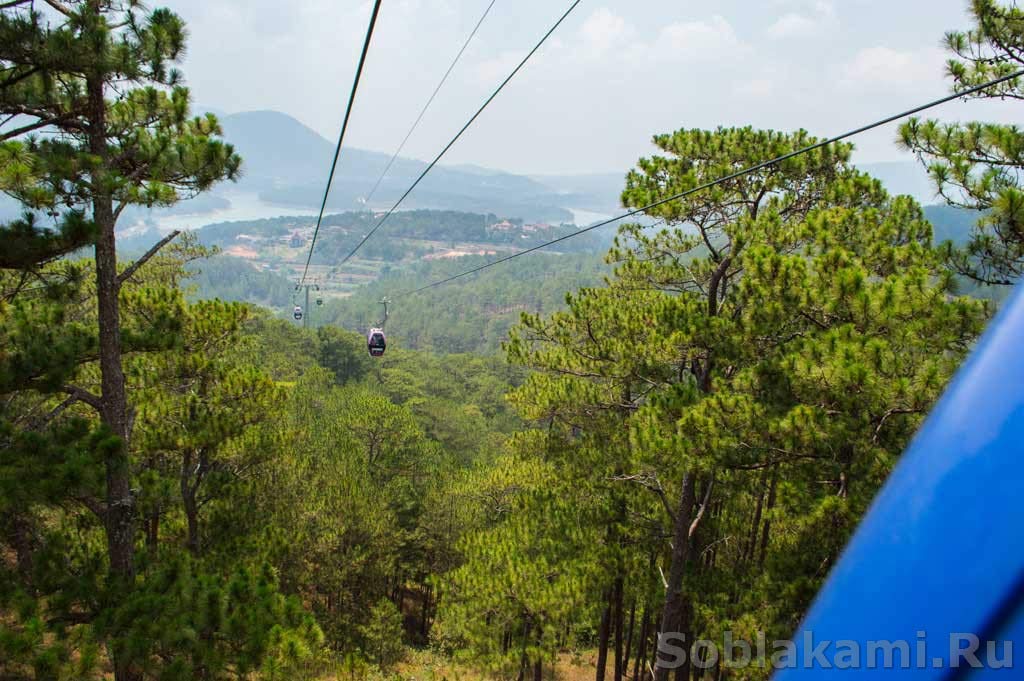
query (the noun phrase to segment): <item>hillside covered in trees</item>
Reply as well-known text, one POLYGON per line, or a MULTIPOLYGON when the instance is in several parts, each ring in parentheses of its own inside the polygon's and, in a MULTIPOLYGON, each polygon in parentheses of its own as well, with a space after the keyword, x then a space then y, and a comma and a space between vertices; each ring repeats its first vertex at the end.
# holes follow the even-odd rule
MULTIPOLYGON (((217 249, 234 262, 215 262, 210 269, 213 277, 204 277, 199 284, 204 294, 285 308, 286 299, 266 297, 270 281, 297 280, 305 273, 327 299, 343 298, 398 268, 424 273, 434 264, 446 261, 465 261, 465 256, 497 257, 573 235, 581 229, 572 224, 529 223, 520 218, 503 218, 493 214, 479 214, 451 211, 414 210, 397 212, 392 216, 364 211, 325 216, 317 233, 315 217, 289 217, 211 224, 196 231, 200 243, 217 249), (224 280, 229 271, 254 284, 252 295, 247 295, 240 282, 224 280), (381 225, 380 236, 360 245, 366 235, 381 225), (239 260, 248 261, 258 275, 245 271, 239 260), (306 262, 315 238, 316 247, 307 273, 306 262)), ((551 254, 601 254, 610 243, 616 226, 610 225, 564 241, 551 254)), ((127 242, 138 248, 139 237, 127 242)), ((150 241, 160 239, 156 233, 150 241)))
MULTIPOLYGON (((398 295, 390 309, 392 338, 404 347, 441 352, 496 352, 522 313, 546 314, 565 308, 565 292, 601 284, 612 268, 605 262, 602 235, 574 242, 572 252, 542 251, 519 260, 514 268, 489 269, 440 288, 404 295, 447 277, 483 265, 506 251, 496 249, 495 255, 465 255, 441 258, 421 257, 441 248, 440 244, 506 247, 520 240, 522 249, 531 247, 550 234, 530 234, 530 242, 514 234, 501 240, 480 226, 497 217, 427 211, 396 214, 392 230, 402 238, 382 240, 384 249, 367 248, 366 257, 380 258, 378 275, 368 284, 345 288, 345 297, 338 296, 330 279, 313 298, 321 297, 326 303, 306 311, 312 326, 331 325, 363 332, 381 319, 381 299, 398 295)), ((263 263, 223 254, 191 264, 193 297, 248 302, 274 309, 283 317, 290 315, 292 306, 304 302, 291 281, 263 263)), ((978 212, 956 207, 927 206, 923 215, 933 225, 935 243, 949 241, 959 248, 967 243, 978 212)), ((208 226, 198 233, 203 241, 219 248, 237 242, 237 235, 249 233, 288 235, 295 218, 208 226)), ((961 276, 958 286, 962 293, 997 301, 1004 299, 1010 289, 985 285, 961 276)), ((333 244, 334 256, 324 256, 324 262, 344 256, 333 244)), ((325 223, 338 221, 343 216, 327 216, 325 223)), ((356 214, 346 214, 344 220, 353 221, 356 214)), ((515 219, 507 224, 523 225, 515 219)))
MULTIPOLYGON (((625 176, 619 200, 640 214, 598 255, 583 236, 574 248, 530 255, 426 291, 414 289, 488 262, 497 252, 427 258, 432 248, 484 243, 507 252, 575 229, 465 213, 414 211, 393 216, 404 240, 386 241, 372 274, 311 310, 309 329, 271 309, 295 293, 287 277, 214 252, 249 243, 298 250, 306 234, 291 217, 168 235, 129 258, 118 252, 118 223, 127 210, 175 205, 238 177, 243 162, 215 115, 193 117, 178 71, 188 33, 177 14, 132 3, 67 0, 42 13, 28 0, 0 4, 0 189, 22 205, 22 215, 0 225, 0 636, 0 678, 13 681, 362 681, 407 678, 557 681, 571 668, 597 681, 768 680, 776 662, 773 649, 734 669, 696 641, 784 641, 793 634, 887 476, 992 317, 996 305, 966 286, 1006 286, 1024 272, 1018 128, 909 120, 900 141, 923 159, 951 207, 974 212, 965 237, 940 245, 924 208, 854 166, 851 143, 820 144, 814 133, 738 126, 665 130, 625 176), (386 355, 371 359, 362 331, 378 319, 383 295, 393 298, 386 355), (689 653, 679 665, 658 641, 661 633, 677 634, 689 653)), ((958 87, 1004 72, 1006 63, 966 44, 1024 56, 1021 10, 977 0, 971 35, 948 35, 958 87)), ((374 223, 362 212, 329 217, 317 267, 326 267, 374 223)), ((1024 98, 1017 80, 991 95, 1024 98)))
POLYGON ((600 285, 611 269, 600 255, 564 255, 539 253, 519 260, 515 269, 490 269, 444 286, 412 295, 411 291, 487 262, 484 256, 464 257, 446 261, 428 261, 418 265, 389 271, 376 281, 355 291, 351 297, 327 302, 323 307, 310 310, 311 323, 363 330, 377 323, 382 315, 381 299, 394 297, 389 306, 391 337, 403 347, 431 350, 440 353, 495 353, 523 313, 547 314, 564 308, 566 292, 583 287, 600 285))

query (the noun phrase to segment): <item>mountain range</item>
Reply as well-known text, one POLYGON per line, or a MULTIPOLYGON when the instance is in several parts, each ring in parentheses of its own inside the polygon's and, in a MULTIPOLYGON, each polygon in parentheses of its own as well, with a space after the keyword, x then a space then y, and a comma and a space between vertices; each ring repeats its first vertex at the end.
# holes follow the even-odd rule
MULTIPOLYGON (((256 192, 265 202, 305 208, 318 208, 322 199, 326 177, 334 152, 334 144, 293 118, 274 111, 256 111, 225 116, 222 120, 225 136, 243 157, 243 178, 237 188, 256 192)), ((566 196, 528 177, 472 166, 438 166, 426 177, 402 206, 406 208, 427 208, 485 212, 552 222, 572 222, 573 215, 567 208, 576 200, 589 201, 587 197, 566 196)), ((427 162, 398 157, 368 205, 366 196, 391 159, 388 154, 347 147, 340 156, 327 207, 333 211, 358 209, 367 205, 377 210, 392 206, 405 190, 427 167, 427 162)))
MULTIPOLYGON (((130 211, 121 224, 162 228, 160 223, 180 214, 196 218, 187 226, 193 228, 211 222, 314 212, 320 208, 327 174, 334 154, 334 144, 289 115, 273 111, 253 111, 219 116, 227 139, 243 157, 243 176, 237 185, 221 185, 209 194, 171 209, 130 211), (254 214, 253 205, 258 203, 261 215, 254 214)), ((471 165, 437 165, 403 204, 403 208, 441 209, 494 214, 552 223, 577 222, 582 224, 617 212, 626 169, 620 172, 567 175, 523 175, 471 165)), ((347 147, 341 155, 327 206, 333 213, 369 207, 379 211, 390 207, 427 166, 427 162, 399 157, 369 203, 366 196, 390 160, 389 154, 347 147)), ((909 193, 924 204, 935 203, 935 196, 924 170, 914 161, 861 164, 860 168, 881 179, 892 193, 909 193)), ((18 214, 17 204, 0 196, 0 220, 18 214)))
MULTIPOLYGON (((481 212, 555 222, 571 218, 566 209, 575 209, 603 215, 614 214, 620 207, 619 198, 627 171, 568 175, 522 175, 471 165, 436 166, 402 206, 409 208, 429 208, 481 212)), ((255 190, 267 202, 317 209, 323 196, 323 184, 334 153, 334 144, 292 117, 272 110, 229 114, 221 118, 226 138, 236 146, 244 160, 244 178, 240 187, 255 190)), ((340 157, 328 205, 331 210, 358 209, 391 158, 388 154, 347 147, 340 157)), ((861 169, 880 179, 893 194, 909 194, 924 204, 935 203, 935 195, 925 171, 914 160, 859 164, 861 169)), ((388 209, 427 166, 427 162, 398 157, 370 204, 375 209, 388 209)))

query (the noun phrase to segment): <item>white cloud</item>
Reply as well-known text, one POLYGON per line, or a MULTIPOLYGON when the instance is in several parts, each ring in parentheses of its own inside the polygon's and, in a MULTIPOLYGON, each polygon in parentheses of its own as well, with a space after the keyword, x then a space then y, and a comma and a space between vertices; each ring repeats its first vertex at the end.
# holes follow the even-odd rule
MULTIPOLYGON (((732 61, 749 50, 726 19, 718 15, 702 20, 677 21, 664 26, 649 36, 642 36, 636 28, 619 15, 604 7, 592 13, 582 24, 578 31, 563 39, 552 40, 534 60, 539 63, 522 74, 525 78, 546 77, 537 72, 547 72, 549 77, 564 78, 566 74, 575 73, 577 79, 603 79, 606 83, 617 78, 632 78, 655 67, 690 62, 717 61, 732 61)), ((517 51, 506 51, 481 62, 474 67, 474 77, 479 84, 493 82, 507 75, 523 55, 517 51)))
POLYGON ((789 12, 785 14, 769 26, 766 31, 767 35, 774 39, 782 39, 813 36, 834 29, 837 23, 837 19, 834 8, 830 3, 822 1, 814 4, 810 11, 804 12, 789 12))
MULTIPOLYGON (((938 43, 945 30, 966 27, 962 0, 933 0, 915 3, 890 0, 746 0, 617 2, 594 0, 572 14, 444 160, 530 172, 621 170, 649 151, 650 134, 685 127, 714 127, 719 124, 834 132, 948 91, 938 43)), ((272 108, 292 114, 332 139, 336 136, 373 0, 175 0, 171 4, 188 21, 192 36, 185 71, 197 102, 228 111, 272 108)), ((391 152, 491 0, 389 0, 382 8, 348 139, 353 146, 391 152)), ((548 0, 509 0, 497 3, 404 153, 431 159, 562 13, 565 6, 548 0)), ((999 104, 973 101, 963 113, 952 104, 935 115, 1016 120, 1013 112, 988 115, 985 106, 999 104)), ((877 138, 857 138, 871 158, 894 154, 890 130, 877 138)))
POLYGON ((622 42, 631 38, 635 32, 627 23, 624 18, 605 8, 599 8, 588 17, 579 31, 584 44, 594 52, 602 53, 622 42))
POLYGON ((522 61, 524 53, 507 51, 480 62, 473 67, 474 80, 479 86, 493 87, 499 84, 522 61))
MULTIPOLYGON (((553 69, 561 74, 584 68, 608 68, 618 62, 630 61, 630 56, 637 48, 636 29, 621 16, 607 8, 599 8, 590 14, 575 33, 567 34, 563 37, 553 36, 533 59, 519 79, 536 78, 538 70, 553 69), (540 63, 546 63, 548 67, 540 67, 540 63)), ((476 63, 472 68, 474 82, 481 86, 493 86, 502 80, 519 64, 526 52, 525 48, 505 50, 476 63)))
POLYGON ((757 99, 770 96, 775 90, 775 83, 769 78, 754 78, 739 83, 735 86, 734 91, 738 96, 757 99))
POLYGON ((816 25, 814 20, 800 13, 788 13, 768 27, 767 32, 770 37, 777 38, 782 38, 791 37, 797 35, 804 35, 812 33, 816 25))
POLYGON ((691 60, 714 59, 735 55, 745 48, 730 23, 722 16, 716 15, 707 20, 685 21, 669 24, 662 29, 653 46, 653 53, 662 59, 687 61, 691 60))
POLYGON ((938 90, 937 84, 941 84, 945 57, 945 53, 937 48, 928 48, 917 50, 899 50, 885 46, 876 46, 863 49, 856 53, 851 60, 842 66, 839 85, 842 89, 858 91, 899 90, 907 89, 915 91, 926 90, 938 90))

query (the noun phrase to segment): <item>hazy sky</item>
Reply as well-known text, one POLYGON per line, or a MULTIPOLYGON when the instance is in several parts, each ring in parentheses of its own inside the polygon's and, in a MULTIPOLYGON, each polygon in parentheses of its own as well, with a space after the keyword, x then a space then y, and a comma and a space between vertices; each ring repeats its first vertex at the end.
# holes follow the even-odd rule
MULTIPOLYGON (((945 30, 967 27, 966 0, 585 0, 446 158, 445 163, 471 163, 522 173, 621 172, 651 150, 650 135, 680 128, 748 124, 779 129, 804 128, 826 137, 947 93, 940 41, 945 30)), ((189 24, 191 39, 184 70, 197 103, 231 112, 271 108, 288 113, 333 140, 337 133, 372 3, 364 0, 166 0, 189 24)), ((385 0, 349 134, 353 146, 389 152, 394 149, 490 0, 385 0)), ((499 0, 406 151, 406 156, 431 159, 567 7, 570 0, 499 0)), ((974 102, 944 106, 937 117, 1021 121, 1021 103, 974 102)), ((901 159, 892 128, 858 139, 858 159, 864 162, 901 159)))

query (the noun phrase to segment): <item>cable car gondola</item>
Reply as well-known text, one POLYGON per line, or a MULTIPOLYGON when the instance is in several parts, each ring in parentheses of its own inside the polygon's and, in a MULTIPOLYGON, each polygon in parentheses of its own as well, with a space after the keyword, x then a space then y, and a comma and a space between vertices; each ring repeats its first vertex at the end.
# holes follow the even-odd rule
POLYGON ((388 306, 388 301, 386 297, 380 302, 384 307, 384 316, 378 327, 374 327, 370 329, 367 335, 367 343, 369 354, 373 357, 381 357, 385 354, 387 343, 384 328, 388 320, 389 315, 388 306))
POLYGON ((303 318, 303 310, 301 306, 295 306, 293 310, 293 318, 297 321, 301 321, 303 318))
POLYGON ((373 328, 368 332, 367 339, 369 354, 373 357, 380 357, 384 355, 386 351, 386 337, 382 329, 378 328, 373 328))

